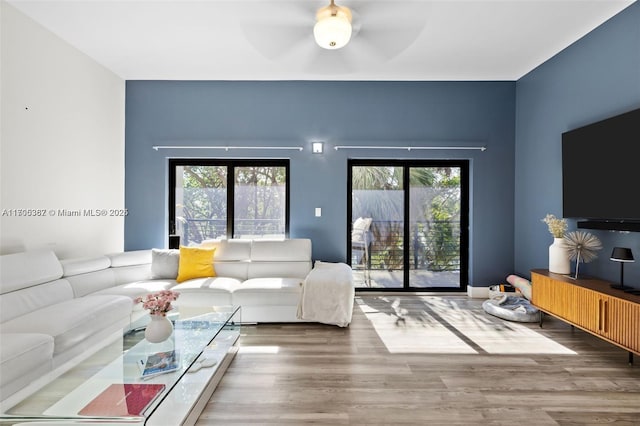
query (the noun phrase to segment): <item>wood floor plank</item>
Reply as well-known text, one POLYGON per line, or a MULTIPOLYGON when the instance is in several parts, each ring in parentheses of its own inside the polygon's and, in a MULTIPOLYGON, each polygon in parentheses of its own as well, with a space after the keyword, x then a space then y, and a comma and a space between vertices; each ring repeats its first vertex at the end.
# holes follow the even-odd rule
POLYGON ((627 352, 548 316, 542 329, 536 324, 511 323, 488 315, 481 309, 482 301, 461 296, 392 296, 358 295, 351 327, 343 328, 319 324, 263 324, 243 327, 239 352, 198 420, 198 425, 285 425, 302 424, 351 425, 553 425, 640 424, 640 367, 627 365, 627 352))

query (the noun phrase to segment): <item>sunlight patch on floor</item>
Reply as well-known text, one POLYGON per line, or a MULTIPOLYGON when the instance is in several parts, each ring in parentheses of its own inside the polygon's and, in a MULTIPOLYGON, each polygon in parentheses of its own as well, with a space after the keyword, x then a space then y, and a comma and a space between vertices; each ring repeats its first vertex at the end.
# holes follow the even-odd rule
POLYGON ((358 302, 358 305, 372 324, 376 332, 390 353, 441 353, 474 354, 475 350, 441 324, 425 316, 416 317, 391 314, 377 310, 371 306, 358 302))
POLYGON ((510 324, 509 330, 468 330, 464 332, 468 337, 480 346, 488 353, 493 354, 553 354, 576 355, 576 352, 564 346, 521 324, 510 324))
POLYGON ((477 353, 496 354, 557 354, 576 355, 574 351, 548 338, 533 328, 538 325, 510 322, 491 316, 470 303, 464 298, 452 298, 433 296, 378 296, 356 298, 357 305, 369 320, 390 353, 430 353, 473 354, 477 353))

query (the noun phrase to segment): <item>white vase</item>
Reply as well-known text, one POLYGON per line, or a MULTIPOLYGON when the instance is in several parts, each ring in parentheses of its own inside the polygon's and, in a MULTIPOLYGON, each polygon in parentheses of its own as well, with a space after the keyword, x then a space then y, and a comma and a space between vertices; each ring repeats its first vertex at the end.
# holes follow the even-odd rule
POLYGON ((146 340, 152 343, 157 343, 165 341, 166 339, 170 337, 173 331, 173 325, 169 319, 165 316, 159 315, 150 315, 151 321, 147 326, 145 330, 145 336, 146 340))
POLYGON ((549 247, 549 272, 560 274, 568 274, 571 272, 570 267, 570 263, 569 254, 563 238, 554 238, 554 242, 549 247))

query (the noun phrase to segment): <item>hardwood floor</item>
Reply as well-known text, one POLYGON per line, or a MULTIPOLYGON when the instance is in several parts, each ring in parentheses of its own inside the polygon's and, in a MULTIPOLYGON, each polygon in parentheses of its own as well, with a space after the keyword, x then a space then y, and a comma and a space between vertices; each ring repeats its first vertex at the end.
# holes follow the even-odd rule
POLYGON ((197 425, 269 424, 274 425, 306 424, 347 425, 584 425, 597 424, 640 425, 640 356, 633 367, 628 365, 625 351, 546 315, 543 329, 537 325, 507 322, 485 314, 481 307, 482 300, 458 296, 389 296, 357 295, 352 324, 347 328, 316 324, 293 324, 244 326, 240 343, 241 348, 198 421, 197 425))

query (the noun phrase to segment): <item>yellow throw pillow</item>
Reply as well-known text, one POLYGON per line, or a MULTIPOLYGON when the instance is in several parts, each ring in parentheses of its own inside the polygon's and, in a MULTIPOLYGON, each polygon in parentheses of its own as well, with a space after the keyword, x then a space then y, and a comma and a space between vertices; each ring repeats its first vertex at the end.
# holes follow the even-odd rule
POLYGON ((179 250, 180 252, 178 274, 176 281, 180 283, 187 280, 198 278, 215 277, 216 275, 213 263, 215 248, 211 248, 189 247, 181 246, 179 250))

